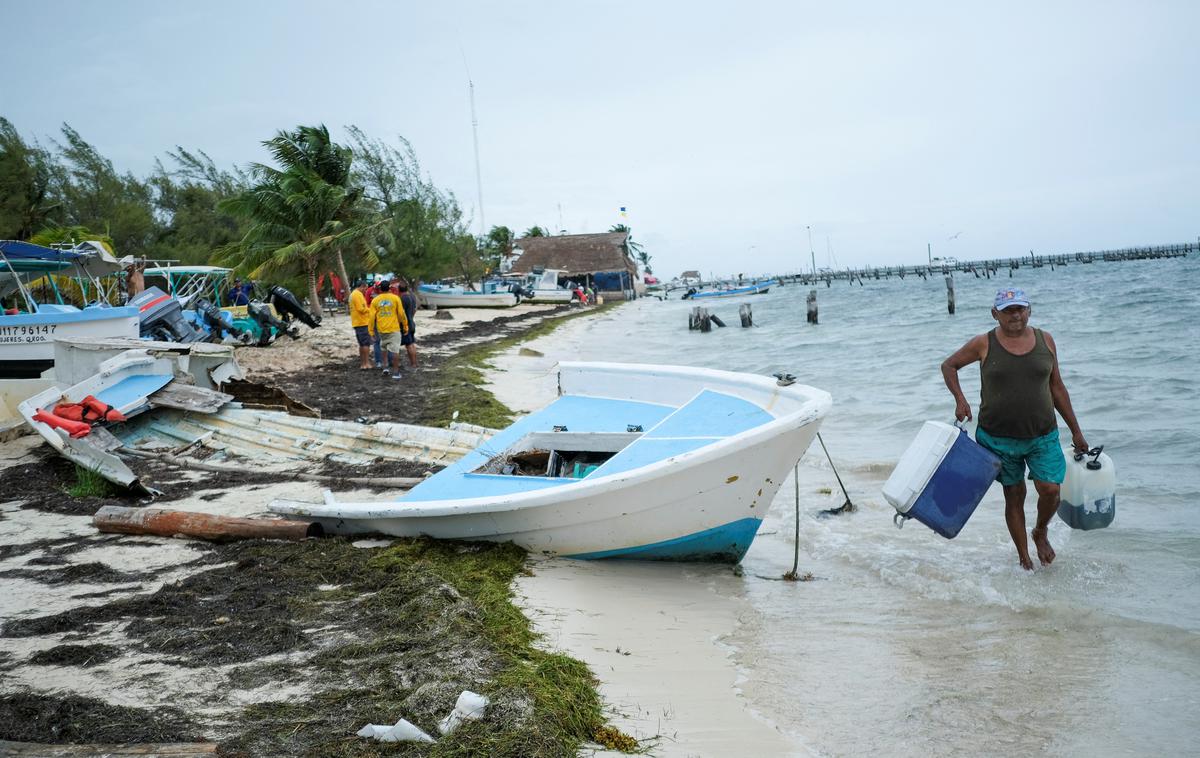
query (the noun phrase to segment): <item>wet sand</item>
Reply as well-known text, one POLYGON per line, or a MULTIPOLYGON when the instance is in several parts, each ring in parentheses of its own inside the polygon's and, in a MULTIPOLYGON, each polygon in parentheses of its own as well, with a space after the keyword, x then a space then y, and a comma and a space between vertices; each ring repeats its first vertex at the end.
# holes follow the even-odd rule
MULTIPOLYGON (((732 567, 631 561, 576 561, 552 558, 535 560, 532 576, 519 578, 517 588, 525 609, 548 646, 586 662, 596 674, 613 724, 637 738, 651 740, 653 756, 773 756, 808 755, 808 751, 753 710, 739 692, 740 671, 723 641, 737 630, 740 615, 747 610, 732 567)), ((524 343, 492 358, 487 389, 512 410, 527 413, 543 407, 557 396, 555 365, 559 360, 579 360, 586 330, 604 328, 608 315, 564 325, 552 334, 524 343)))

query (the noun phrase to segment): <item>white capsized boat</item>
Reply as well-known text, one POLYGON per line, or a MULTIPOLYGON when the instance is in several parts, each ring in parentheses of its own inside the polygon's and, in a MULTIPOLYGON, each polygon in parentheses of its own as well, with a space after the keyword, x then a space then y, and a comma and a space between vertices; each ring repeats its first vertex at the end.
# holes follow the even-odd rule
POLYGON ((739 561, 748 549, 779 487, 812 441, 831 406, 831 396, 822 390, 754 375, 697 368, 633 364, 565 362, 558 366, 560 396, 546 408, 524 417, 399 499, 385 502, 339 502, 327 491, 324 504, 274 500, 269 509, 292 518, 320 521, 327 531, 346 534, 370 533, 466 540, 511 541, 531 551, 580 558, 626 557, 638 559, 739 561))
POLYGON ((513 291, 498 289, 492 282, 485 284, 483 291, 474 291, 456 287, 432 284, 421 284, 418 289, 418 297, 422 305, 430 309, 462 307, 513 307, 520 301, 518 297, 513 291))

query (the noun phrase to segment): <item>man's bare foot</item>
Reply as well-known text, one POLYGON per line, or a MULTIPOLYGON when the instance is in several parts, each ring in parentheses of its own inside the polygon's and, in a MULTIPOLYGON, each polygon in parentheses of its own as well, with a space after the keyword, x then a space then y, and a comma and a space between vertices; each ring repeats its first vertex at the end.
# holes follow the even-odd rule
POLYGON ((1031 536, 1036 547, 1039 560, 1043 566, 1048 566, 1054 561, 1056 554, 1049 542, 1046 528, 1036 528, 1031 531, 1031 536))
POLYGON ((1031 558, 1027 554, 1023 555, 1018 554, 1020 564, 1023 569, 1031 572, 1034 568, 1031 558))

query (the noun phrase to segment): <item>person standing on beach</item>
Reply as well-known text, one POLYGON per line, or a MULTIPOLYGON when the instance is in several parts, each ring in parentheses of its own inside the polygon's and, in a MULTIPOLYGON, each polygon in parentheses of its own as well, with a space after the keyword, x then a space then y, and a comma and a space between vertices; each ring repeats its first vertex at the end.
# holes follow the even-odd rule
MULTIPOLYGON (((378 293, 371 301, 371 321, 379 338, 382 349, 386 351, 386 362, 391 364, 393 379, 402 379, 400 367, 400 353, 403 347, 402 340, 409 327, 407 318, 400 298, 390 291, 390 281, 384 280, 377 285, 378 293)), ((389 371, 386 365, 382 369, 386 376, 389 371)))
POLYGON ((372 313, 366 297, 367 286, 365 281, 359 280, 354 283, 354 287, 349 297, 349 307, 351 323, 357 344, 360 363, 360 370, 369 370, 370 366, 370 352, 374 337, 371 318, 372 313))
POLYGON ((1038 496, 1036 524, 1031 534, 1041 565, 1049 565, 1057 557, 1048 539, 1047 527, 1059 504, 1060 486, 1066 473, 1066 462, 1061 449, 1055 414, 1056 409, 1068 426, 1075 451, 1086 451, 1088 446, 1072 408, 1070 397, 1060 374, 1056 344, 1049 333, 1029 326, 1030 303, 1022 289, 1009 288, 997 291, 991 314, 999 325, 985 334, 977 335, 942 363, 941 370, 946 385, 956 401, 955 417, 959 422, 972 419, 971 408, 963 393, 958 378, 958 370, 977 361, 981 364, 981 398, 976 440, 999 457, 1002 465, 998 478, 1004 490, 1006 523, 1023 569, 1033 570, 1025 531, 1026 465, 1038 496))
POLYGON ((415 316, 418 306, 417 297, 410 292, 407 283, 400 281, 397 286, 404 313, 406 317, 408 328, 401 341, 407 352, 410 368, 415 369, 417 365, 417 356, 415 344, 415 316))

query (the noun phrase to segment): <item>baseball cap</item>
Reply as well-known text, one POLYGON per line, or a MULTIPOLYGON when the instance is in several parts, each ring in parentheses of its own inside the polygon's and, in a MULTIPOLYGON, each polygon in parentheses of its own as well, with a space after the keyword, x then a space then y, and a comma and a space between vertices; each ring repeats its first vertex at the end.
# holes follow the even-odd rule
POLYGON ((1016 288, 998 290, 995 297, 994 308, 997 310, 1003 310, 1011 306, 1030 306, 1030 302, 1022 289, 1016 288))

